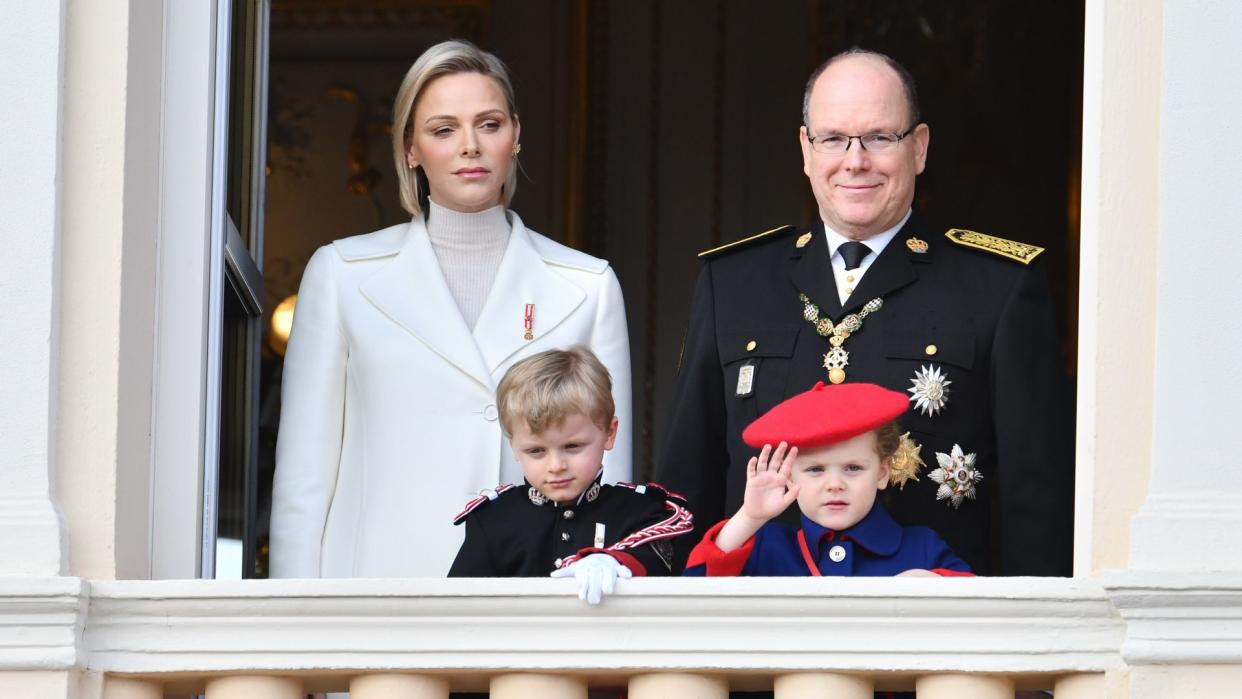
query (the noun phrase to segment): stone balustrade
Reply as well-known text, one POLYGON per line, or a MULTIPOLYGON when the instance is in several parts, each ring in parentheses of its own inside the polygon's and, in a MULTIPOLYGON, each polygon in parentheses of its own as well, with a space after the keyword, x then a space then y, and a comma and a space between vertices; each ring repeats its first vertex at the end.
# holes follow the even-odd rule
MULTIPOLYGON (((1186 601, 1205 598, 1189 581, 1162 593, 1157 606, 1135 612, 1152 593, 1142 580, 995 578, 955 579, 748 578, 627 580, 597 608, 582 604, 572 593, 573 581, 543 579, 483 580, 86 581, 74 578, 0 579, 0 688, 8 676, 31 670, 68 672, 97 680, 99 691, 82 698, 147 699, 203 694, 209 699, 300 698, 306 693, 350 690, 357 699, 444 699, 452 691, 486 692, 504 699, 586 699, 590 690, 624 690, 631 699, 726 698, 730 690, 773 690, 777 699, 812 697, 870 698, 876 690, 915 690, 919 699, 1000 699, 1022 689, 1053 689, 1059 699, 1105 696, 1106 672, 1124 667, 1128 616, 1141 617, 1144 629, 1160 623, 1157 617, 1187 613, 1186 601)), ((1237 639, 1239 584, 1209 595, 1227 626, 1212 626, 1219 640, 1237 639)))

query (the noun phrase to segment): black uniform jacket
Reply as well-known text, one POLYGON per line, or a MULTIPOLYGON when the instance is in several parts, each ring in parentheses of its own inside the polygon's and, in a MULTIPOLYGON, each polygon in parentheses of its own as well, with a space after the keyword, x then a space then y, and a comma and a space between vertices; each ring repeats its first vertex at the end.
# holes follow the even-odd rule
POLYGON ((658 480, 686 495, 695 519, 708 525, 734 513, 743 499, 746 460, 756 453, 740 439, 745 426, 779 402, 828 378, 822 361, 831 346, 804 317, 799 292, 806 294, 834 323, 878 296, 884 302, 843 345, 849 354, 846 381, 869 382, 906 392, 920 368, 938 368, 950 382, 947 404, 932 417, 914 406, 898 421, 922 447, 923 472, 901 490, 892 485, 880 495, 890 513, 904 526, 931 526, 977 573, 997 575, 1071 575, 1073 484, 1073 416, 1046 278, 1038 259, 1028 265, 988 251, 966 248, 925 227, 916 212, 868 269, 843 309, 839 301, 822 224, 814 225, 801 248, 796 243, 805 231, 791 228, 707 257, 697 281, 675 394, 657 472, 658 480), (938 486, 926 473, 956 444, 975 458, 981 476, 975 500, 964 499, 957 508, 936 497, 938 486), (738 396, 740 370, 753 364, 750 393, 738 396), (926 252, 915 252, 911 237, 926 243, 926 252))
POLYGON ((601 485, 593 498, 589 490, 575 505, 559 505, 549 500, 537 505, 541 497, 531 497, 532 486, 527 483, 497 489, 497 498, 482 497, 470 502, 455 523, 466 523, 466 537, 449 572, 449 577, 541 577, 588 554, 600 552, 614 556, 636 575, 671 575, 673 568, 673 539, 693 532, 692 518, 682 499, 655 484, 636 486, 629 484, 601 485), (604 548, 594 548, 595 523, 605 524, 604 548))

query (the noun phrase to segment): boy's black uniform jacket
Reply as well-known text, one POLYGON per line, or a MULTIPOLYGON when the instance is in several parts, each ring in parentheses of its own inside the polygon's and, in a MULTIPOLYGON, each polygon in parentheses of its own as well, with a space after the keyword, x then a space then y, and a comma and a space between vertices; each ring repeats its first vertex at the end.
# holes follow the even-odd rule
POLYGON ((608 553, 630 568, 634 575, 671 575, 673 560, 672 539, 693 532, 693 520, 682 499, 653 483, 638 487, 630 484, 600 485, 593 499, 589 490, 575 505, 558 505, 549 500, 537 505, 538 497, 531 498, 532 486, 527 483, 498 489, 498 496, 490 500, 485 495, 470 502, 455 523, 466 523, 465 540, 449 572, 449 577, 541 577, 592 552, 608 553), (593 548, 596 522, 605 524, 605 548, 593 548))
POLYGON ((846 381, 867 382, 906 392, 920 367, 938 367, 950 381, 947 405, 935 416, 924 415, 914 406, 898 420, 918 444, 927 467, 901 490, 890 486, 881 499, 899 524, 931 526, 977 573, 1013 575, 1069 575, 1072 567, 1073 415, 1046 278, 1038 260, 1029 265, 986 251, 961 246, 926 228, 915 213, 875 260, 841 308, 822 223, 808 229, 779 231, 706 257, 695 291, 677 384, 657 473, 658 480, 686 496, 696 520, 705 528, 736 511, 743 499, 746 460, 757 452, 741 441, 743 428, 774 405, 829 378, 822 362, 831 345, 804 318, 799 292, 806 294, 834 323, 878 296, 884 302, 843 345, 849 354, 846 381), (964 500, 957 510, 936 497, 938 485, 927 476, 939 452, 949 454, 954 444, 975 455, 982 478, 976 500, 964 500), (738 396, 739 371, 746 363, 754 366, 752 393, 738 396))

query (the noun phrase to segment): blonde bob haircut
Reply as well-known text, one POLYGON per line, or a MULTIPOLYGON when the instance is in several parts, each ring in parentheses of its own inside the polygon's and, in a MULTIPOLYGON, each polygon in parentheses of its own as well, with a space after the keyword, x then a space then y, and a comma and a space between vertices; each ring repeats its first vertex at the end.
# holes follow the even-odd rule
MULTIPOLYGON (((396 97, 393 110, 392 145, 402 207, 413 216, 422 215, 429 192, 427 180, 421 166, 411 169, 407 165, 406 155, 412 137, 414 112, 421 92, 436 78, 459 73, 477 73, 491 78, 496 82, 505 98, 511 120, 517 120, 515 96, 507 68, 499 58, 464 40, 449 40, 430 47, 414 63, 405 75, 396 97)), ((516 191, 517 167, 511 167, 503 189, 504 202, 507 207, 516 191)))
POLYGON ((501 425, 506 435, 512 437, 514 427, 524 423, 533 434, 542 434, 547 428, 560 424, 568 415, 579 414, 586 415, 601 429, 607 431, 615 412, 611 380, 608 371, 592 351, 582 346, 574 346, 564 350, 547 350, 517 362, 503 376, 496 391, 501 425))

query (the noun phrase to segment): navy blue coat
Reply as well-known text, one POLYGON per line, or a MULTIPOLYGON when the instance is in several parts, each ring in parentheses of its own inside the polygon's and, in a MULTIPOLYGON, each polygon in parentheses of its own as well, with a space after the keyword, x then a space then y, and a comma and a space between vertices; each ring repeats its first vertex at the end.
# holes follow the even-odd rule
POLYGON ((684 572, 685 576, 806 576, 812 574, 799 541, 799 531, 804 532, 808 552, 815 560, 822 576, 893 576, 909 569, 926 569, 946 576, 970 574, 970 567, 956 555, 934 531, 923 526, 901 527, 878 502, 863 520, 851 527, 839 532, 824 528, 801 514, 801 530, 771 520, 742 546, 729 552, 723 552, 715 544, 715 538, 725 522, 713 526, 692 552, 684 572))

